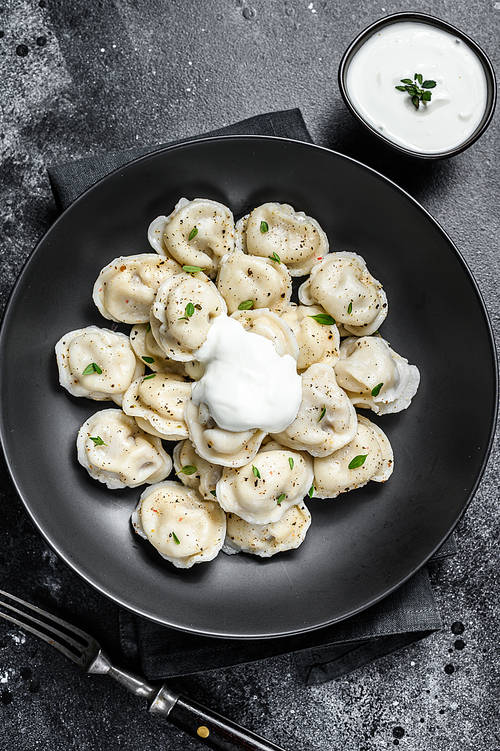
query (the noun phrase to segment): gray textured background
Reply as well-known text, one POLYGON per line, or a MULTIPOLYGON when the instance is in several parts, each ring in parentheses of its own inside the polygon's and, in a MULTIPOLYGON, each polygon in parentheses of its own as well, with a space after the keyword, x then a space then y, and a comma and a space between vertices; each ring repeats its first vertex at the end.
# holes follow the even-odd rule
MULTIPOLYGON (((428 209, 457 244, 479 284, 498 339, 499 332, 499 115, 476 146, 452 160, 430 163, 405 160, 367 140, 342 103, 335 76, 343 50, 361 29, 386 14, 409 9, 433 14, 463 29, 485 49, 499 71, 500 1, 478 0, 467 4, 438 0, 431 3, 365 2, 363 6, 332 0, 215 0, 211 2, 136 0, 89 2, 67 0, 6 0, 0 9, 0 79, 2 110, 0 127, 1 261, 0 299, 2 308, 27 255, 57 215, 46 173, 46 165, 100 152, 163 142, 210 130, 261 112, 299 106, 316 143, 358 158, 399 183, 428 209)), ((396 746, 413 751, 493 751, 500 748, 500 661, 498 616, 499 560, 498 440, 478 492, 457 530, 458 555, 433 567, 431 574, 444 625, 442 632, 340 680, 311 688, 301 685, 290 657, 190 677, 176 682, 180 689, 290 749, 370 751, 396 746), (462 635, 454 634, 450 626, 457 621, 465 626, 462 635)), ((7 625, 0 625, 0 749, 87 750, 99 749, 194 751, 201 746, 147 713, 145 707, 107 679, 82 675, 49 647, 7 625)), ((83 584, 47 547, 28 520, 2 465, 0 548, 0 585, 28 596, 33 591, 66 614, 72 613, 106 644, 106 622, 116 620, 116 608, 83 584)))

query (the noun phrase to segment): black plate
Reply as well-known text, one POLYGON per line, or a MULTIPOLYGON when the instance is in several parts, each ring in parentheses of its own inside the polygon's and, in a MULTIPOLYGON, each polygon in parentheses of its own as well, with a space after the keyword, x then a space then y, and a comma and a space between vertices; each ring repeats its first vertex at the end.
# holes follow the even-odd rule
POLYGON ((145 617, 183 630, 221 637, 268 637, 311 630, 345 618, 384 597, 413 574, 444 542, 470 501, 484 469, 491 442, 497 404, 496 361, 489 323, 477 287, 453 243, 423 208, 391 182, 365 166, 326 149, 283 139, 246 136, 209 139, 173 147, 135 161, 99 182, 70 207, 43 238, 26 265, 11 297, 1 333, 2 436, 10 471, 30 516, 53 549, 84 579, 114 601, 145 617), (421 389, 406 412, 376 419, 390 437, 395 453, 395 472, 387 484, 371 484, 336 499, 310 502, 314 521, 300 549, 265 560, 246 555, 224 556, 186 571, 176 570, 133 534, 129 519, 141 490, 111 491, 91 480, 75 460, 75 436, 87 416, 109 404, 74 398, 59 386, 53 348, 63 333, 91 324, 108 326, 91 301, 92 286, 101 268, 116 256, 150 251, 145 232, 151 219, 170 211, 180 196, 213 198, 229 205, 237 217, 264 201, 286 202, 317 218, 328 234, 332 249, 359 252, 388 293, 389 315, 380 331, 396 350, 421 368, 421 389))

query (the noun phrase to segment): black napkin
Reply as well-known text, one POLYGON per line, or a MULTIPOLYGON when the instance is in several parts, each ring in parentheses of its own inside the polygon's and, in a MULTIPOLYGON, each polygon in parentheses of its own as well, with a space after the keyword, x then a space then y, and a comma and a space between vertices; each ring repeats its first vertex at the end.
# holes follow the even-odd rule
MULTIPOLYGON (((427 569, 423 567, 417 574, 384 600, 350 619, 306 634, 262 640, 220 639, 193 635, 164 627, 124 611, 120 611, 120 641, 126 657, 140 665, 142 672, 151 680, 162 679, 293 653, 300 676, 307 684, 316 684, 342 676, 374 660, 421 639, 442 627, 440 616, 434 599, 427 569)), ((48 171, 55 197, 60 208, 64 209, 82 193, 101 178, 132 160, 170 144, 159 144, 154 146, 134 148, 126 151, 102 154, 50 167, 48 171)), ((197 138, 221 135, 268 135, 285 137, 308 142, 312 141, 299 109, 293 109, 259 115, 202 135, 197 138)), ((432 561, 456 553, 454 537, 450 537, 432 561)), ((181 143, 194 139, 186 138, 173 143, 181 143)))

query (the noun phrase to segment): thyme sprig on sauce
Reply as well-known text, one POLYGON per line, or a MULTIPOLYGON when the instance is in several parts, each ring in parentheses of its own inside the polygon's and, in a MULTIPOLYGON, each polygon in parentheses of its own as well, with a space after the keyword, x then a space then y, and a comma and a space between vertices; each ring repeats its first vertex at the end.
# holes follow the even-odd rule
POLYGON ((399 85, 394 87, 399 91, 408 93, 414 106, 418 110, 421 103, 426 104, 431 101, 432 93, 430 90, 436 87, 437 83, 433 80, 423 80, 423 76, 419 73, 415 73, 413 82, 411 79, 401 79, 403 86, 399 85))

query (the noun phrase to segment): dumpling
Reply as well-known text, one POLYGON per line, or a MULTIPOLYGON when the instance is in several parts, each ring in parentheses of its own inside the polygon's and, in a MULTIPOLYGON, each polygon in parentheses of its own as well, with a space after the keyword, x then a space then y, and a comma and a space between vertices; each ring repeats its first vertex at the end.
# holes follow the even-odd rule
POLYGON ((197 453, 208 462, 228 467, 237 467, 242 466, 251 460, 256 454, 266 434, 263 430, 257 429, 235 432, 219 428, 212 418, 206 404, 195 405, 191 400, 185 407, 185 419, 189 432, 189 437, 197 453))
POLYGON ((189 440, 183 440, 176 444, 173 453, 173 459, 174 469, 179 480, 188 487, 194 488, 207 500, 214 500, 216 493, 215 489, 218 481, 222 474, 222 466, 208 462, 199 456, 189 440))
POLYGON ((243 552, 257 555, 261 557, 270 557, 278 553, 297 548, 304 540, 311 523, 311 516, 305 504, 301 502, 289 508, 277 522, 262 525, 252 524, 233 513, 226 513, 226 521, 227 525, 224 552, 243 552))
POLYGON ((357 428, 357 417, 351 401, 337 383, 333 367, 326 364, 312 364, 302 375, 302 401, 296 418, 284 431, 273 436, 280 444, 302 451, 307 451, 313 456, 326 456, 350 442, 355 436, 357 428))
POLYGON ((291 205, 270 202, 259 206, 237 223, 237 244, 245 253, 266 258, 277 256, 287 267, 292 276, 302 276, 309 273, 314 265, 323 259, 329 250, 328 237, 317 221, 304 213, 295 211, 291 205))
POLYGON ((378 335, 358 338, 352 336, 344 340, 340 348, 340 358, 335 368, 338 383, 344 389, 355 406, 367 408, 379 414, 395 413, 407 408, 418 389, 420 376, 417 366, 411 365, 391 348, 388 342, 378 335))
POLYGON ((122 256, 115 259, 102 269, 94 285, 93 292, 93 300, 103 317, 107 319, 128 324, 148 323, 150 314, 150 308, 157 290, 161 283, 174 274, 178 273, 183 269, 174 261, 151 253, 132 256, 122 256))
POLYGON ((130 334, 130 343, 137 357, 147 365, 149 369, 158 373, 165 372, 174 373, 182 376, 187 375, 186 366, 188 363, 178 361, 167 358, 163 350, 158 343, 152 333, 152 328, 150 324, 138 324, 132 327, 130 334))
POLYGON ((379 427, 364 417, 358 415, 358 429, 355 437, 350 443, 326 457, 314 458, 314 487, 313 496, 319 498, 334 498, 341 493, 349 491, 366 485, 370 480, 378 482, 385 482, 393 472, 394 460, 392 448, 388 438, 379 427))
POLYGON ((133 382, 123 396, 122 408, 125 413, 135 418, 138 426, 146 432, 166 440, 179 440, 188 436, 188 431, 184 419, 184 409, 191 396, 191 382, 186 381, 183 377, 172 373, 154 373, 133 382))
POLYGON ((86 468, 91 477, 105 484, 110 489, 129 487, 133 488, 146 483, 153 484, 166 478, 171 473, 172 463, 170 456, 164 451, 160 439, 141 430, 132 417, 117 409, 105 409, 94 414, 81 426, 77 439, 77 455, 79 463, 86 468))
POLYGON ((311 458, 305 454, 288 450, 284 446, 268 445, 246 465, 236 468, 225 468, 216 488, 217 499, 224 511, 236 514, 249 523, 259 525, 277 522, 287 510, 302 500, 312 486, 313 480, 313 467, 311 458))
POLYGON ((246 331, 261 335, 272 342, 278 355, 282 356, 289 353, 296 361, 299 357, 299 348, 293 332, 285 320, 267 309, 263 308, 253 310, 244 310, 235 312, 230 316, 242 324, 246 331))
POLYGON ((188 488, 179 482, 167 481, 152 485, 142 493, 138 504, 132 515, 132 524, 136 533, 149 541, 162 557, 178 568, 188 569, 197 563, 213 560, 221 549, 224 541, 226 526, 225 514, 216 502, 204 500, 196 490, 188 488))
POLYGON ((169 217, 159 217, 152 222, 148 231, 148 238, 153 248, 159 253, 168 254, 182 266, 187 265, 200 267, 209 277, 215 277, 219 260, 223 255, 234 250, 234 218, 232 212, 221 203, 208 199, 195 199, 190 201, 182 197, 169 217))
POLYGON ((240 252, 233 252, 223 257, 219 265, 217 280, 217 287, 226 301, 229 314, 235 313, 242 304, 250 305, 254 308, 266 308, 276 313, 280 313, 290 301, 292 290, 292 283, 290 275, 285 265, 265 258, 250 256, 240 252))
POLYGON ((320 306, 305 306, 289 303, 281 315, 281 319, 290 327, 298 344, 299 350, 299 356, 297 366, 299 373, 305 370, 314 363, 323 363, 335 365, 339 358, 340 336, 339 331, 332 318, 320 306))
POLYGON ((69 332, 58 341, 55 348, 60 384, 74 396, 87 398, 99 401, 111 400, 120 405, 122 401, 123 394, 134 380, 142 376, 145 371, 145 365, 138 360, 130 344, 129 337, 124 334, 95 326, 91 326, 69 332))
POLYGON ((388 311, 387 298, 381 284, 370 273, 363 258, 355 253, 338 252, 329 254, 324 260, 313 268, 309 277, 299 288, 299 301, 305 305, 320 304, 335 320, 337 325, 342 324, 346 331, 357 336, 373 334, 384 321, 388 311))
POLYGON ((205 274, 199 273, 193 274, 182 272, 167 280, 159 288, 152 306, 150 322, 153 335, 168 357, 175 360, 184 361, 194 360, 194 351, 204 343, 210 326, 216 317, 227 312, 226 304, 216 287, 205 274))

